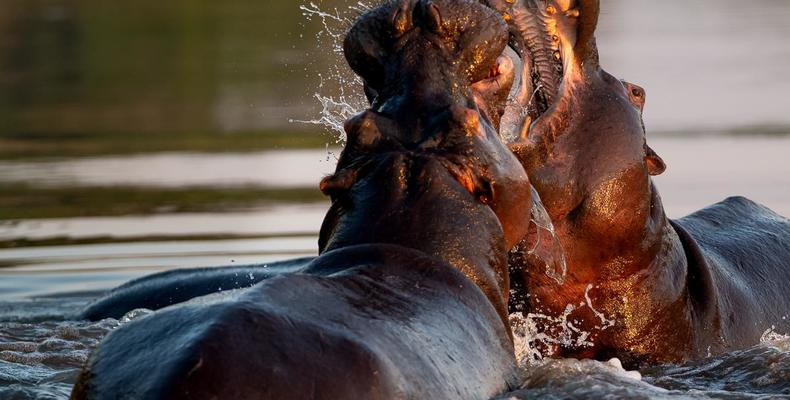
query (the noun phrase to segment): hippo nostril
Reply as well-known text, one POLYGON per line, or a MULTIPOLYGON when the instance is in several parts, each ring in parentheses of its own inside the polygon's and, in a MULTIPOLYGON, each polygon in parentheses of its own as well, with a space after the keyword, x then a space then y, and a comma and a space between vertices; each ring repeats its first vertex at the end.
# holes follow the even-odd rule
POLYGON ((430 3, 428 10, 428 17, 429 15, 428 23, 433 31, 437 33, 441 31, 442 27, 442 17, 439 9, 436 4, 430 3))
POLYGON ((411 14, 410 10, 411 6, 411 2, 407 0, 408 1, 400 0, 398 6, 392 18, 392 24, 396 35, 402 35, 411 28, 411 14))

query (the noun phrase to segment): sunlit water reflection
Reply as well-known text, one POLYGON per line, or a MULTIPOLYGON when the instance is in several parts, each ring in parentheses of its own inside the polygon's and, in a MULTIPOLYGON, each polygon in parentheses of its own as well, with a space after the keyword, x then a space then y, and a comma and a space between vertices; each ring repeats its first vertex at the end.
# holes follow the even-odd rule
POLYGON ((315 186, 320 177, 333 171, 340 150, 331 149, 266 151, 246 153, 165 153, 38 161, 0 161, 0 182, 17 183, 38 186, 59 186, 70 185, 93 186, 135 186, 160 187, 209 186, 213 187, 230 186, 298 187, 315 186))

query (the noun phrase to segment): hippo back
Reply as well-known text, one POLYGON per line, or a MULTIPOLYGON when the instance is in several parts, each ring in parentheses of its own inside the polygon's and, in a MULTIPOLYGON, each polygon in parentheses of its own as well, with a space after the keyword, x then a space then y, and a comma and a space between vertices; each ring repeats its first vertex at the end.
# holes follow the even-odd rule
POLYGON ((790 332, 790 315, 782 314, 782 310, 790 310, 790 220, 744 197, 732 197, 673 222, 687 251, 690 271, 703 269, 708 272, 717 297, 690 290, 691 296, 717 298, 720 318, 723 327, 732 326, 730 322, 745 318, 755 321, 751 329, 723 330, 723 340, 730 345, 746 342, 754 342, 768 329, 775 329, 780 332, 790 332))
POLYGON ((477 286, 450 265, 417 251, 391 245, 357 246, 329 252, 308 266, 309 274, 296 273, 269 279, 233 297, 208 305, 181 304, 132 322, 109 335, 89 362, 81 380, 84 385, 75 388, 74 399, 142 398, 149 399, 273 398, 304 399, 452 398, 484 399, 508 389, 508 383, 516 384, 517 374, 508 337, 496 311, 477 286))

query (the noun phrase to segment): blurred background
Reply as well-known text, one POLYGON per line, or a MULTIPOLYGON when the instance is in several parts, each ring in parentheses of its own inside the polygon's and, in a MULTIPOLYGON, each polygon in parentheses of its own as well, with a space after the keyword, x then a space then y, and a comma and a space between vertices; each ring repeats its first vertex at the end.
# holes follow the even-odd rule
MULTIPOLYGON (((258 262, 316 253, 316 234, 328 204, 316 189, 319 178, 332 170, 342 136, 332 127, 365 104, 337 49, 343 32, 366 5, 353 0, 298 1, 250 0, 138 0, 120 3, 95 0, 3 0, 0 10, 0 298, 27 298, 55 293, 105 289, 141 274, 172 268, 258 262)), ((657 181, 670 216, 679 217, 731 195, 742 194, 790 216, 790 69, 790 2, 783 0, 692 0, 681 2, 658 2, 651 0, 603 0, 598 42, 604 67, 612 74, 645 87, 648 101, 645 116, 649 141, 670 167, 657 181)))

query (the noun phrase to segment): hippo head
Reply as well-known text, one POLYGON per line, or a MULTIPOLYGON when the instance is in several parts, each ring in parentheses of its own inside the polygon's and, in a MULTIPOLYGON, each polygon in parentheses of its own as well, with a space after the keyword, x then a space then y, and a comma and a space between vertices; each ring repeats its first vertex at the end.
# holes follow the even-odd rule
POLYGON ((520 206, 530 203, 531 192, 527 175, 519 161, 499 138, 496 127, 513 79, 513 63, 501 56, 507 41, 507 26, 496 12, 471 0, 390 1, 364 14, 349 31, 344 46, 346 57, 351 67, 363 80, 372 107, 346 122, 347 143, 339 159, 336 172, 322 181, 321 190, 333 200, 322 227, 319 243, 322 252, 352 245, 386 243, 413 248, 443 259, 458 268, 482 288, 505 321, 507 298, 507 251, 524 236, 529 224, 529 210, 520 206))
POLYGON ((345 54, 352 69, 362 78, 371 109, 394 120, 412 142, 424 139, 415 135, 434 133, 424 126, 452 106, 471 107, 474 103, 484 115, 487 123, 497 128, 513 79, 513 64, 508 57, 500 57, 507 39, 503 24, 496 14, 473 1, 461 1, 437 0, 433 1, 399 0, 392 1, 364 15, 349 32, 344 43, 345 54))
POLYGON ((565 250, 572 280, 589 281, 590 276, 613 262, 607 249, 638 248, 644 236, 645 225, 650 224, 652 216, 657 217, 660 206, 648 176, 661 174, 665 168, 663 161, 647 146, 642 118, 645 95, 643 88, 614 78, 600 67, 594 34, 599 14, 599 0, 489 0, 490 5, 502 13, 509 22, 512 45, 523 59, 522 77, 516 101, 518 105, 505 112, 503 131, 518 131, 512 148, 524 165, 547 210, 565 250))

